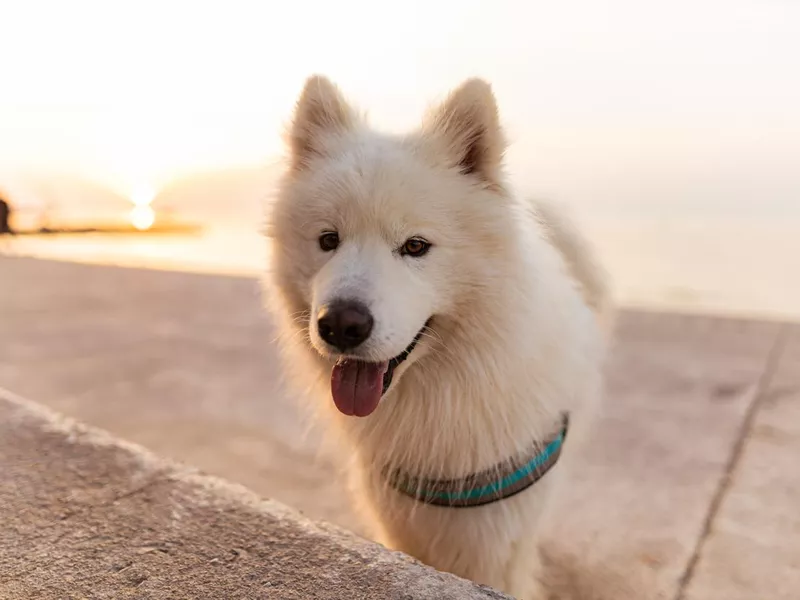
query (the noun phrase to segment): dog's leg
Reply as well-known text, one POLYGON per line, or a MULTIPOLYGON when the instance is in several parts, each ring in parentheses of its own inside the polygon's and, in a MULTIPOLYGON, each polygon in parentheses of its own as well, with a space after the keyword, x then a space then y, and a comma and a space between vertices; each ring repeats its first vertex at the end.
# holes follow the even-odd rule
POLYGON ((538 546, 535 541, 535 535, 533 539, 515 544, 507 565, 504 584, 501 589, 512 595, 519 600, 549 600, 541 583, 541 574, 542 566, 538 546))
POLYGON ((376 492, 371 486, 369 476, 360 466, 353 466, 349 472, 348 483, 348 492, 355 512, 366 529, 366 534, 369 539, 391 550, 399 550, 398 545, 384 526, 381 513, 375 507, 375 503, 372 499, 376 492))

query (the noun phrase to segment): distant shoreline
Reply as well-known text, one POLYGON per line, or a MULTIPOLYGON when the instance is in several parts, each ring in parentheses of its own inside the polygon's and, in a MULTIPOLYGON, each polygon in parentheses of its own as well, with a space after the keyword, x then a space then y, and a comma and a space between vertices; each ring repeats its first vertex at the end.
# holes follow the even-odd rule
MULTIPOLYGON (((734 220, 625 220, 596 219, 584 214, 577 219, 610 274, 615 296, 620 305, 660 310, 722 314, 800 321, 800 283, 789 274, 800 272, 800 239, 797 235, 797 224, 789 221, 774 222, 734 220)), ((165 231, 113 233, 97 232, 83 234, 0 236, 0 256, 20 256, 127 267, 253 277, 258 277, 267 269, 268 245, 255 222, 218 222, 216 227, 199 228, 192 232, 165 231)))
POLYGON ((5 235, 18 236, 42 236, 96 234, 129 235, 153 235, 176 234, 199 234, 203 229, 201 225, 179 224, 169 224, 167 225, 156 225, 144 230, 129 226, 121 225, 76 227, 54 228, 43 228, 27 230, 15 230, 5 235))

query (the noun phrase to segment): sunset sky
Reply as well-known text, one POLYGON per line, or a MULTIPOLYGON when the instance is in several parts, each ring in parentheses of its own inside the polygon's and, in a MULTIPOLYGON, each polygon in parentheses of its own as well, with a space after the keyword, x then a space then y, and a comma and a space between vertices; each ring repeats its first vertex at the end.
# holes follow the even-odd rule
POLYGON ((24 169, 74 171, 108 183, 126 195, 161 186, 184 171, 269 162, 280 149, 279 133, 305 77, 314 71, 329 74, 381 126, 394 131, 415 125, 427 104, 469 75, 482 75, 493 83, 513 145, 509 155, 511 171, 521 183, 577 201, 619 206, 659 205, 754 208, 780 213, 800 202, 800 3, 790 0, 606 1, 472 0, 289 2, 20 0, 0 5, 0 178, 24 169))

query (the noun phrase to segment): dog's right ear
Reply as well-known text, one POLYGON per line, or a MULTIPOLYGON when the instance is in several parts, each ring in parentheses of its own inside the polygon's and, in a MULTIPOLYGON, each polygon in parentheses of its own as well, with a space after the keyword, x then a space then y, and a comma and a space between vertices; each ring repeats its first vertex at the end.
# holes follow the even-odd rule
POLYGON ((357 114, 348 104, 337 87, 326 76, 314 75, 307 80, 296 106, 293 119, 287 135, 292 169, 303 170, 312 158, 323 154, 326 136, 343 132, 354 127, 357 120, 357 114))
POLYGON ((468 80, 452 92, 444 102, 429 113, 423 125, 423 134, 443 142, 443 149, 449 160, 450 164, 464 174, 472 176, 491 187, 502 187, 501 167, 506 145, 498 114, 497 104, 490 85, 483 80, 474 78, 468 80))

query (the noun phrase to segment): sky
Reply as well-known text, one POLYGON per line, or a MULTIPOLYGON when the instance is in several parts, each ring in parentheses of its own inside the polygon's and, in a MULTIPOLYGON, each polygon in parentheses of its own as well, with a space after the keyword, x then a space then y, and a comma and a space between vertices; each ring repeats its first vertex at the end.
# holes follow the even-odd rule
POLYGON ((508 155, 510 172, 519 187, 599 210, 669 213, 735 212, 742 215, 800 215, 800 4, 794 0, 606 0, 436 0, 387 3, 346 0, 331 2, 155 1, 27 0, 0 3, 0 178, 24 171, 77 173, 109 185, 128 197, 165 186, 172 178, 197 170, 270 163, 281 149, 280 134, 304 80, 310 73, 327 73, 378 127, 397 132, 416 125, 424 109, 467 76, 482 76, 492 82, 512 144, 508 155))

